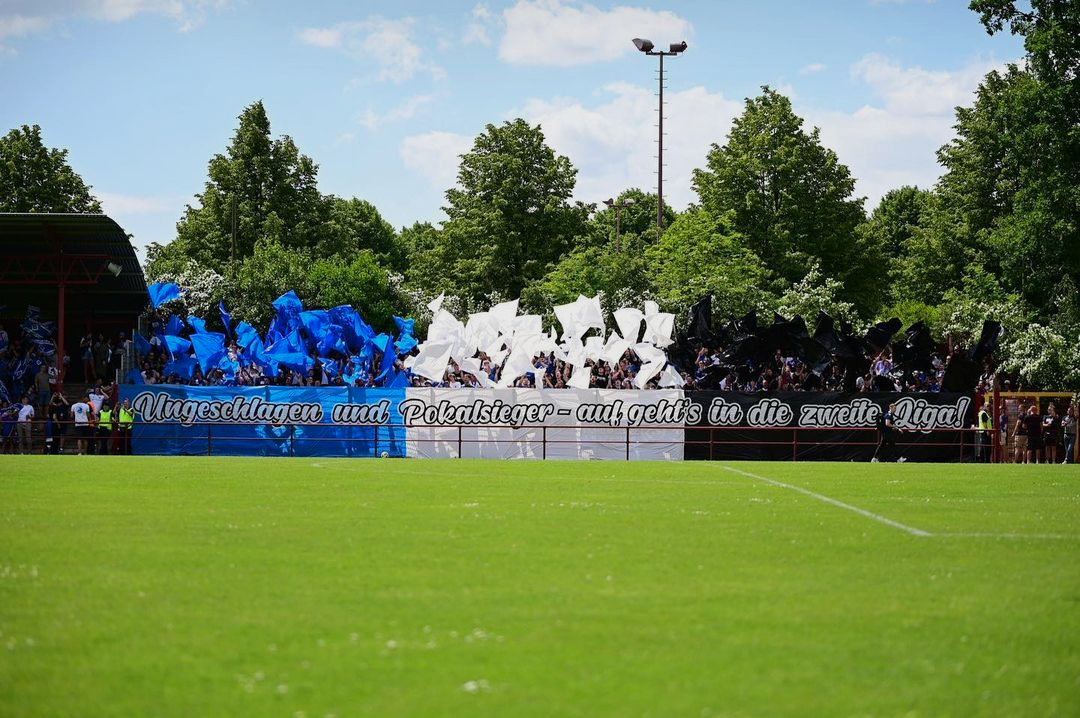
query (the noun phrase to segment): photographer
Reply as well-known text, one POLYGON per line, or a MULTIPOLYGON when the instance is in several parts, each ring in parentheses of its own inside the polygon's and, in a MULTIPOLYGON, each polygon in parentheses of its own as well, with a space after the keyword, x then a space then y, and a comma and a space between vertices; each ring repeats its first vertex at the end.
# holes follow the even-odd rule
POLYGON ((895 415, 896 403, 889 405, 888 410, 880 414, 877 420, 878 438, 878 444, 871 462, 895 461, 896 450, 895 443, 895 415))
POLYGON ((53 441, 51 453, 63 453, 69 418, 70 408, 68 400, 59 392, 54 392, 47 411, 47 418, 50 424, 53 441))

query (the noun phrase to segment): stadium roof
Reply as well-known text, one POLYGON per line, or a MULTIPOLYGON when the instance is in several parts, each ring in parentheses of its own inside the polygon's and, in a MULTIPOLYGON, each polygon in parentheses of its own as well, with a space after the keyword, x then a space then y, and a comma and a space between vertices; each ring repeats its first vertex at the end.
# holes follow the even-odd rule
POLYGON ((58 286, 61 282, 85 287, 98 308, 109 312, 139 314, 148 302, 145 278, 128 235, 114 220, 103 214, 0 213, 0 286, 58 286))

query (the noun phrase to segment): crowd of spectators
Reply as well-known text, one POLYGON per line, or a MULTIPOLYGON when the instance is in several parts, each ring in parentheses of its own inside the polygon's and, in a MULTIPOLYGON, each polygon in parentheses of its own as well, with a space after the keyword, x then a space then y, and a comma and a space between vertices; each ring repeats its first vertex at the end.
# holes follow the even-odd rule
MULTIPOLYGON (((150 350, 141 357, 137 381, 147 384, 181 384, 203 386, 343 386, 376 387, 384 385, 384 377, 405 371, 409 387, 474 388, 498 383, 504 366, 481 351, 476 358, 486 381, 450 360, 443 381, 433 381, 409 372, 400 357, 393 364, 394 372, 382 373, 368 368, 382 365, 382 356, 377 352, 364 364, 358 355, 332 352, 325 356, 310 352, 310 365, 304 372, 280 366, 275 376, 269 375, 260 364, 245 360, 244 350, 234 342, 227 344, 227 358, 239 366, 231 375, 219 368, 211 368, 205 375, 197 364, 182 368, 172 361, 164 345, 152 340, 150 350)), ((832 361, 817 373, 804 360, 777 350, 770 361, 734 367, 722 364, 722 350, 703 346, 695 357, 692 369, 680 372, 686 389, 715 389, 753 393, 804 391, 842 391, 848 383, 843 364, 832 361)), ((896 371, 889 350, 866 358, 867 369, 852 382, 856 392, 889 392, 916 393, 940 391, 949 357, 935 352, 926 371, 896 371)), ((636 376, 644 362, 629 348, 617 363, 589 359, 587 366, 591 370, 590 389, 637 389, 636 376)), ((512 385, 518 388, 567 388, 575 367, 551 353, 536 356, 531 364, 539 370, 517 378, 512 385)), ((1009 390, 1012 384, 1003 385, 989 365, 979 382, 980 391, 992 387, 1009 390)), ((643 388, 657 388, 660 379, 654 376, 643 388)))
MULTIPOLYGON (((162 345, 153 343, 149 352, 140 358, 139 379, 146 384, 182 384, 200 386, 352 386, 372 388, 384 385, 385 378, 404 371, 409 387, 479 388, 485 384, 482 380, 453 361, 449 362, 442 382, 435 382, 408 371, 400 357, 393 363, 393 372, 376 372, 361 363, 359 355, 332 352, 326 357, 312 351, 310 368, 303 372, 280 366, 276 376, 269 376, 259 364, 244 361, 242 349, 234 342, 227 346, 227 358, 238 363, 239 367, 230 377, 221 369, 212 367, 205 375, 197 364, 190 368, 191 376, 182 375, 162 345)), ((618 363, 610 364, 601 360, 587 362, 592 371, 591 387, 596 388, 628 389, 637 388, 633 382, 642 363, 633 351, 628 349, 618 363)), ((533 366, 538 369, 514 380, 513 387, 546 388, 567 388, 574 367, 552 354, 534 357, 533 366)), ((497 363, 481 351, 476 358, 489 385, 499 382, 504 363, 497 363)), ((382 356, 376 351, 368 364, 374 368, 382 365, 382 356)), ((652 378, 645 388, 656 388, 659 380, 652 378)))

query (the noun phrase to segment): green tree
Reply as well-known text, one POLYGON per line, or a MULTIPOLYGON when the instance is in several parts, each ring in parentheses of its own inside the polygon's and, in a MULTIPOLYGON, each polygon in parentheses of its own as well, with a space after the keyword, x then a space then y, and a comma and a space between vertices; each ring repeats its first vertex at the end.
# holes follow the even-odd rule
POLYGON ((576 171, 566 157, 557 155, 545 142, 541 129, 520 119, 490 126, 476 138, 472 150, 461 157, 457 186, 447 191, 446 220, 434 246, 422 255, 428 266, 416 269, 416 274, 438 278, 433 290, 443 290, 462 298, 466 307, 483 306, 496 299, 519 297, 524 287, 542 277, 572 246, 574 238, 584 233, 588 207, 569 201, 575 185, 576 171))
POLYGON ((399 271, 405 267, 405 253, 399 242, 394 228, 384 219, 373 204, 364 200, 354 198, 346 199, 328 195, 328 219, 314 252, 321 257, 341 256, 347 258, 365 250, 371 252, 379 263, 399 271))
POLYGON ((908 227, 910 234, 904 238, 900 255, 891 261, 890 282, 890 296, 893 303, 932 306, 940 303, 946 291, 959 284, 966 270, 972 266, 981 266, 982 261, 962 212, 949 199, 950 195, 939 187, 937 191, 926 196, 920 225, 908 227))
POLYGON ((658 243, 647 250, 646 254, 654 296, 665 309, 679 316, 685 315, 691 305, 704 295, 712 294, 715 317, 722 320, 739 315, 769 300, 768 286, 770 274, 755 253, 746 248, 744 238, 734 227, 733 213, 716 217, 706 209, 692 209, 677 218, 658 243))
POLYGON ((100 202, 90 193, 91 189, 67 162, 68 150, 46 148, 43 142, 39 125, 25 126, 13 129, 0 140, 0 212, 101 213, 100 202))
POLYGON ((897 258, 905 252, 908 243, 921 226, 924 213, 931 196, 931 192, 912 186, 905 186, 887 192, 873 211, 867 221, 860 226, 859 231, 872 237, 872 241, 882 247, 890 258, 897 258))
POLYGON ((802 279, 812 258, 820 260, 823 273, 844 283, 846 299, 855 301, 863 314, 873 312, 880 300, 880 279, 873 270, 881 260, 876 248, 861 241, 854 230, 865 218, 861 199, 854 198, 854 177, 833 151, 821 145, 818 128, 807 134, 802 128, 803 120, 794 114, 789 99, 766 86, 760 96, 746 100, 746 110, 735 121, 724 146, 713 144, 707 158, 707 168, 694 170, 694 185, 703 207, 719 217, 732 212, 734 230, 743 236, 748 247, 782 278, 792 282, 802 279))
POLYGON ((970 254, 966 261, 980 263, 1000 278, 1004 291, 1019 293, 1044 320, 1049 314, 1051 292, 1063 275, 1080 280, 1080 129, 1080 97, 1078 90, 1075 28, 1080 11, 1076 4, 1044 0, 1031 3, 1031 12, 1019 12, 1012 2, 972 2, 993 34, 1008 23, 1014 32, 1025 33, 1026 67, 1011 65, 1004 71, 989 73, 979 87, 974 106, 957 109, 956 137, 939 151, 939 159, 946 170, 937 188, 941 197, 930 229, 937 244, 965 246, 970 254))
POLYGON ((188 206, 177 226, 177 246, 174 250, 206 266, 222 271, 230 264, 251 255, 258 239, 273 238, 286 247, 317 249, 326 232, 327 204, 317 190, 317 164, 301 153, 288 135, 275 140, 270 137, 270 122, 261 100, 246 108, 239 118, 239 126, 226 153, 213 156, 208 167, 208 181, 199 197, 200 207, 188 206), (236 238, 233 242, 233 212, 235 206, 236 238))
MULTIPOLYGON (((617 228, 620 238, 628 238, 631 244, 635 237, 642 239, 646 244, 654 244, 657 240, 655 207, 657 200, 655 193, 647 193, 637 188, 629 188, 613 198, 615 204, 611 206, 601 203, 595 205, 597 211, 590 216, 584 236, 576 240, 576 247, 585 244, 596 247, 613 245, 617 228)), ((665 203, 664 212, 664 226, 669 227, 679 214, 665 203)))
POLYGON ((542 278, 525 289, 521 297, 523 306, 528 310, 542 313, 550 311, 553 306, 574 301, 581 294, 588 296, 600 295, 603 308, 610 313, 623 306, 640 306, 643 300, 650 298, 649 283, 649 266, 645 256, 646 244, 635 235, 629 235, 617 250, 613 242, 603 246, 580 246, 568 253, 542 278))
MULTIPOLYGON (((1080 6, 1073 0, 1029 0, 1022 4, 1009 0, 972 0, 969 7, 980 14, 980 19, 990 35, 1002 32, 1007 24, 1012 34, 1023 36, 1029 65, 1034 73, 1041 81, 1070 93, 1074 102, 1072 109, 1076 109, 1075 101, 1080 90, 1076 83, 1080 77, 1080 6)), ((1070 117, 1076 121, 1076 114, 1070 117)))

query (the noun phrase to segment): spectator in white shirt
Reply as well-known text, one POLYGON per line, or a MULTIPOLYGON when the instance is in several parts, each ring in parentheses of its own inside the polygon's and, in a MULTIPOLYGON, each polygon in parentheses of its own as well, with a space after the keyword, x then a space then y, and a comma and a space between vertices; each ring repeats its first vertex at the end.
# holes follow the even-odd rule
POLYGON ((91 426, 90 421, 93 411, 92 405, 90 404, 88 396, 84 396, 83 399, 71 406, 71 414, 74 422, 75 434, 77 441, 77 452, 80 454, 86 454, 87 441, 90 437, 91 426))
POLYGON ((17 426, 20 453, 27 454, 31 453, 31 438, 32 422, 35 416, 35 410, 28 397, 24 396, 18 413, 17 426))
POLYGON ((102 392, 99 384, 93 388, 88 394, 87 396, 95 414, 99 412, 106 396, 102 392))

